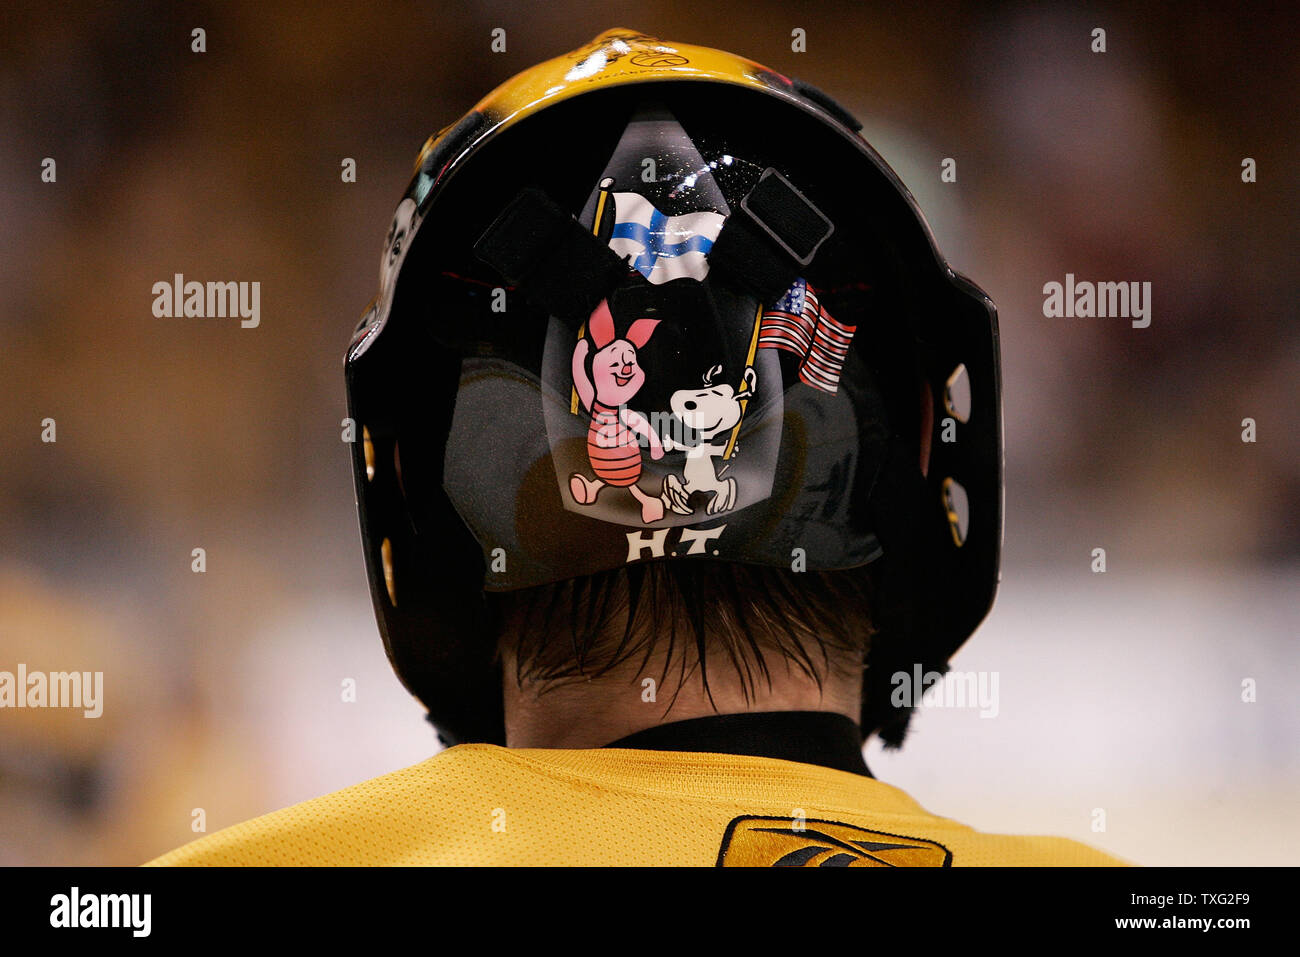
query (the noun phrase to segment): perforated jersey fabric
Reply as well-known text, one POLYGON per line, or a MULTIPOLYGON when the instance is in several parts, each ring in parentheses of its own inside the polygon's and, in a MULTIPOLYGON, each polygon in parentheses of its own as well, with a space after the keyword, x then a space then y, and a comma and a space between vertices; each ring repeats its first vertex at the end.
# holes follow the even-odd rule
POLYGON ((1075 841, 1058 838, 986 834, 929 813, 899 789, 861 775, 790 761, 724 754, 618 749, 509 749, 484 743, 450 748, 419 764, 223 829, 147 862, 149 866, 360 866, 401 865, 488 866, 792 866, 1107 866, 1127 863, 1075 841))

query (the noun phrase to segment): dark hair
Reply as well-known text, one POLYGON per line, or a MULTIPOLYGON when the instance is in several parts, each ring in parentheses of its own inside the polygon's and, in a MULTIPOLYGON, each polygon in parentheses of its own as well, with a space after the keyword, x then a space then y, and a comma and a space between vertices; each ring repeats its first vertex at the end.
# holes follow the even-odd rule
POLYGON ((515 679, 557 684, 603 674, 620 664, 640 657, 643 668, 657 654, 664 655, 664 678, 671 668, 679 673, 678 689, 697 668, 709 698, 709 669, 721 663, 733 670, 748 701, 762 680, 769 680, 768 655, 783 657, 821 685, 828 674, 861 673, 874 632, 871 615, 872 590, 870 568, 828 572, 796 572, 783 568, 700 559, 677 562, 636 563, 586 576, 512 592, 488 593, 488 605, 496 617, 499 654, 508 648, 515 658, 515 679))

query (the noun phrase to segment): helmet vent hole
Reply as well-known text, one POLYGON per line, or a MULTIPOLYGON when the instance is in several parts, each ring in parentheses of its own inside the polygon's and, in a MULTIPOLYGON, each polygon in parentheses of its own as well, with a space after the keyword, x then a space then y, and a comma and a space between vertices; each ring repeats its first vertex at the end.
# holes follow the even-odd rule
POLYGON ((955 545, 960 548, 965 542, 969 528, 970 514, 970 507, 967 493, 963 486, 953 478, 949 477, 944 480, 941 493, 943 505, 955 545))
POLYGON ((406 495, 403 478, 399 444, 394 440, 393 449, 393 467, 399 490, 404 498, 406 495))
POLYGON ((381 545, 381 553, 384 578, 388 596, 392 605, 396 607, 394 570, 391 541, 385 537, 381 545))
POLYGON ((968 371, 964 363, 959 363, 947 380, 944 393, 944 405, 947 413, 963 424, 969 422, 971 411, 971 389, 968 371))
POLYGON ((363 426, 363 450, 367 480, 373 480, 375 473, 375 459, 373 443, 369 432, 368 427, 363 426))

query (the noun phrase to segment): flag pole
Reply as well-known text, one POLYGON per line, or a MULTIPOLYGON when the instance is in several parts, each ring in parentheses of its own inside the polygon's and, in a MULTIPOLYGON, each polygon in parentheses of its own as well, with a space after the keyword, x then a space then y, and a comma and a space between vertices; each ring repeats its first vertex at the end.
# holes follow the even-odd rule
MULTIPOLYGON (((609 197, 614 181, 613 177, 606 177, 599 182, 599 192, 592 230, 593 234, 598 237, 609 197)), ((579 411, 579 401, 576 386, 571 388, 570 413, 577 415, 579 411)), ((576 336, 579 341, 585 334, 585 321, 580 326, 576 336)))
MULTIPOLYGON (((727 446, 722 457, 724 461, 730 458, 734 450, 750 397, 747 377, 742 374, 741 380, 736 390, 736 394, 740 407, 740 416, 730 435, 727 446)), ((760 332, 761 321, 763 313, 763 306, 760 301, 756 311, 756 316, 749 346, 746 364, 746 371, 752 369, 760 332)))

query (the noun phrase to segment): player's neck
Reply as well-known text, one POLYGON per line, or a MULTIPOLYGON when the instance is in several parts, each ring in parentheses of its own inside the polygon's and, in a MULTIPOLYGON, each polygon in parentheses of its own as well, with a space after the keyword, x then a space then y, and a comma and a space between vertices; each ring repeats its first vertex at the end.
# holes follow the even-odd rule
POLYGON ((660 684, 661 669, 617 669, 598 678, 568 682, 546 689, 527 681, 522 688, 515 684, 513 662, 506 661, 504 691, 507 746, 523 748, 598 748, 625 736, 667 723, 718 714, 785 711, 823 711, 844 714, 856 721, 860 712, 860 678, 826 677, 820 689, 815 681, 782 659, 769 661, 770 684, 756 672, 755 684, 747 701, 739 681, 727 666, 715 665, 710 674, 711 701, 696 673, 676 692, 676 670, 669 672, 667 688, 660 684))

